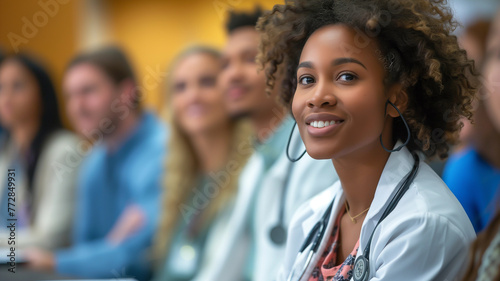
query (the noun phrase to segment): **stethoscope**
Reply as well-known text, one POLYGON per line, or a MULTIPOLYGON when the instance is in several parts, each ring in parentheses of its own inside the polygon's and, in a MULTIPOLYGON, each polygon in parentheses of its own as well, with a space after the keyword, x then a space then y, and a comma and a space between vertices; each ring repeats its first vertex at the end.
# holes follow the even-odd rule
MULTIPOLYGON (((353 269, 353 277, 354 281, 364 281, 368 280, 369 270, 369 255, 371 242, 376 229, 379 225, 395 208, 402 197, 409 188, 415 177, 418 171, 419 163, 419 157, 413 152, 414 164, 411 171, 402 179, 398 185, 396 194, 393 197, 384 211, 371 234, 367 244, 364 249, 363 254, 358 256, 355 261, 353 269)), ((330 217, 331 212, 335 198, 334 198, 320 220, 317 222, 309 233, 299 251, 298 257, 311 245, 308 255, 299 278, 295 280, 300 280, 304 275, 311 261, 313 256, 317 251, 321 241, 324 236, 330 217)), ((294 280, 294 270, 293 269, 287 280, 288 281, 294 280)))
POLYGON ((287 173, 282 186, 282 194, 280 204, 278 220, 277 224, 270 229, 269 235, 270 239, 275 245, 280 246, 285 244, 286 240, 287 233, 286 229, 284 225, 284 215, 285 203, 287 191, 289 184, 290 179, 293 169, 293 162, 288 163, 287 173))
POLYGON ((288 141, 286 149, 286 157, 290 160, 288 164, 287 173, 282 186, 282 191, 279 212, 278 221, 276 225, 272 227, 269 233, 269 238, 275 245, 280 246, 284 245, 286 241, 287 232, 284 223, 284 214, 286 197, 292 172, 293 172, 294 163, 301 159, 305 155, 306 151, 305 150, 301 153, 299 157, 295 159, 291 158, 289 154, 290 145, 295 126, 293 126, 288 141))

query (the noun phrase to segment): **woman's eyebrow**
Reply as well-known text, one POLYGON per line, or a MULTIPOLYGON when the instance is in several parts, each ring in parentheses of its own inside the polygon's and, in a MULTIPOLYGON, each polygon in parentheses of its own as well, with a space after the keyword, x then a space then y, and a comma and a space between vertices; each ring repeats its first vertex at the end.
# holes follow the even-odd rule
MULTIPOLYGON (((358 60, 353 58, 347 57, 341 57, 343 58, 338 58, 334 60, 333 59, 332 66, 337 66, 342 64, 351 63, 355 63, 360 65, 364 68, 367 69, 365 65, 358 60)), ((313 69, 314 67, 312 62, 308 61, 303 61, 305 62, 301 62, 297 67, 297 71, 300 68, 309 68, 313 69)))
POLYGON ((297 70, 302 67, 306 68, 310 68, 312 69, 314 68, 312 62, 308 61, 303 61, 305 62, 301 62, 297 67, 297 70))
POLYGON ((367 69, 364 64, 362 64, 359 60, 352 58, 348 57, 344 57, 342 58, 338 58, 334 60, 333 60, 332 64, 333 66, 337 66, 342 64, 351 63, 356 63, 360 65, 364 68, 367 69))

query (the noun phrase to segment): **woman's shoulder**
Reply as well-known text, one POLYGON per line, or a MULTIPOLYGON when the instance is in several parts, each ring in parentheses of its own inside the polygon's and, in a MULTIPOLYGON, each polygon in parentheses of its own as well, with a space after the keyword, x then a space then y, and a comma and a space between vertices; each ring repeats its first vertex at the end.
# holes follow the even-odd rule
POLYGON ((425 163, 420 163, 419 171, 413 183, 392 214, 394 219, 404 221, 411 221, 417 224, 436 224, 436 227, 452 228, 465 236, 469 237, 474 235, 474 231, 471 223, 465 211, 460 203, 441 178, 425 163))
MULTIPOLYGON (((40 161, 64 161, 70 153, 72 158, 78 149, 78 144, 79 138, 73 133, 67 130, 63 129, 59 129, 49 134, 46 139, 43 145, 42 151, 40 157, 40 161)), ((80 159, 82 156, 77 157, 80 159)))
POLYGON ((57 148, 61 148, 61 146, 70 145, 75 145, 78 141, 79 139, 75 134, 68 130, 64 129, 59 129, 54 131, 47 137, 47 138, 44 145, 45 148, 51 148, 55 147, 57 148))

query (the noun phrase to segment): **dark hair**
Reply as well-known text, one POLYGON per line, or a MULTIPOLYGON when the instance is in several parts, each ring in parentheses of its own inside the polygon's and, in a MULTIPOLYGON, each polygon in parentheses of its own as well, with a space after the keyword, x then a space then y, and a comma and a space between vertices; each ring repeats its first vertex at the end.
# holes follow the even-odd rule
POLYGON ((259 18, 264 14, 260 6, 256 6, 252 12, 240 12, 232 11, 230 12, 228 20, 226 24, 226 29, 229 34, 233 32, 236 29, 243 27, 255 27, 257 23, 259 18))
POLYGON ((62 128, 62 123, 59 114, 59 108, 55 89, 48 73, 44 67, 35 59, 25 54, 15 54, 17 55, 8 56, 1 62, 3 63, 9 60, 13 60, 18 62, 33 75, 38 85, 41 103, 41 109, 40 126, 30 146, 28 156, 27 163, 28 187, 32 190, 33 179, 37 163, 44 143, 48 136, 54 131, 62 128))
MULTIPOLYGON (((408 96, 408 108, 402 113, 411 128, 411 139, 408 147, 411 151, 418 150, 423 152, 429 157, 438 156, 446 159, 450 145, 456 142, 462 124, 459 120, 461 116, 472 118, 471 103, 478 86, 473 62, 467 59, 466 52, 458 46, 456 36, 450 35, 456 26, 445 0, 306 0, 288 1, 286 5, 276 5, 259 20, 257 27, 262 37, 258 59, 266 74, 268 91, 274 87, 276 72, 284 71, 284 78, 281 83, 282 99, 287 105, 291 102, 296 86, 296 70, 302 49, 311 34, 321 27, 331 24, 344 24, 354 29, 359 36, 363 36, 378 43, 381 60, 387 72, 385 84, 400 83, 408 96)), ((407 133, 399 118, 395 118, 393 128, 393 138, 405 140, 407 133)))
MULTIPOLYGON (((116 84, 118 84, 129 78, 137 87, 137 81, 131 65, 125 53, 118 47, 113 46, 109 46, 100 49, 78 55, 70 61, 66 69, 68 70, 75 66, 85 63, 91 64, 97 67, 102 71, 116 84)), ((134 104, 138 107, 138 97, 139 93, 137 88, 135 90, 136 95, 134 99, 134 104)))

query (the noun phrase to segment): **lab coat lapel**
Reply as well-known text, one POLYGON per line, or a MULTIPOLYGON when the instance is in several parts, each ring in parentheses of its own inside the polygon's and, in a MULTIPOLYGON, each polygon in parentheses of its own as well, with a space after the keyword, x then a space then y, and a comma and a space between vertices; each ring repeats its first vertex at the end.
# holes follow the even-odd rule
MULTIPOLYGON (((318 262, 327 244, 331 233, 334 226, 335 220, 339 213, 343 205, 344 197, 340 183, 338 180, 333 186, 324 191, 321 195, 316 197, 309 202, 309 207, 314 215, 302 223, 303 237, 302 242, 306 238, 315 224, 321 220, 330 203, 334 200, 329 220, 320 244, 310 263, 307 268, 303 277, 301 280, 307 280, 311 275, 314 268, 318 262)), ((305 251, 297 257, 296 263, 300 266, 294 266, 295 276, 299 276, 307 259, 311 246, 310 244, 305 251)))
MULTIPOLYGON (((358 253, 362 252, 370 236, 396 190, 399 183, 411 169, 414 161, 412 156, 408 149, 405 147, 399 151, 391 153, 382 173, 369 211, 363 223, 360 238, 360 247, 358 253)), ((340 181, 338 181, 332 187, 327 189, 319 196, 310 201, 306 214, 302 214, 302 217, 307 217, 301 224, 302 229, 301 233, 303 237, 288 237, 295 241, 304 241, 316 223, 321 220, 324 213, 334 196, 336 196, 327 228, 316 253, 313 257, 304 274, 302 280, 307 280, 311 274, 325 248, 339 212, 343 207, 344 197, 340 181)), ((302 272, 308 256, 311 244, 302 253, 298 255, 292 268, 294 278, 298 278, 302 272)), ((401 145, 399 140, 394 147, 401 145)))
MULTIPOLYGON (((226 231, 221 239, 226 242, 222 245, 222 247, 213 258, 214 262, 213 263, 217 268, 212 271, 214 276, 218 276, 220 281, 221 276, 225 276, 223 272, 227 271, 226 265, 231 263, 227 260, 233 255, 229 254, 236 249, 240 249, 239 245, 241 237, 245 235, 246 227, 245 225, 250 214, 250 210, 254 197, 257 183, 264 167, 263 160, 258 155, 253 154, 248 161, 245 168, 240 177, 239 182, 238 196, 234 205, 237 206, 234 210, 230 218, 230 222, 227 224, 231 226, 231 231, 226 231)), ((211 280, 216 277, 208 277, 207 280, 211 280)))
MULTIPOLYGON (((410 151, 405 147, 397 152, 392 152, 386 164, 379 180, 375 194, 369 210, 363 224, 360 236, 360 247, 359 253, 362 253, 376 225, 389 203, 395 192, 398 185, 412 168, 414 161, 410 151)), ((396 147, 402 144, 399 140, 394 147, 396 147)))

